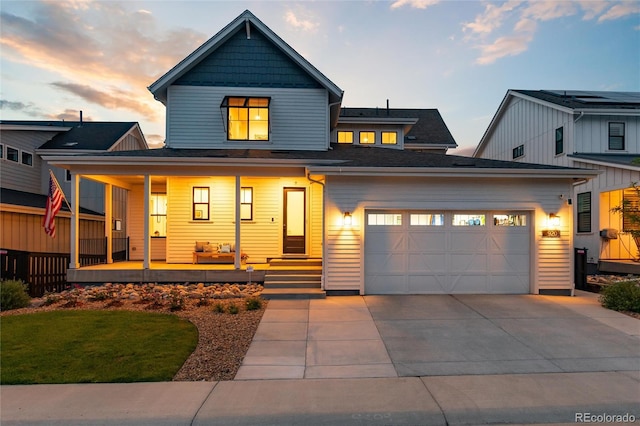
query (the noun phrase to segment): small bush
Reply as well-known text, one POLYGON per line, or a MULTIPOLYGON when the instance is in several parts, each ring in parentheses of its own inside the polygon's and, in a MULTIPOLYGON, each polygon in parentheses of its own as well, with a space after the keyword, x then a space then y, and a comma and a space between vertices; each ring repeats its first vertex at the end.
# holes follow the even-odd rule
POLYGON ((173 288, 170 292, 169 296, 170 300, 170 310, 175 311, 182 310, 185 306, 185 298, 178 288, 173 288))
POLYGON ((604 307, 618 311, 630 311, 640 313, 640 288, 636 282, 630 281, 623 281, 604 288, 600 296, 600 301, 604 307))
POLYGON ((224 313, 225 311, 225 306, 221 302, 217 302, 214 306, 213 310, 218 313, 224 313))
POLYGON ((256 297, 248 297, 245 302, 247 311, 256 310, 260 309, 262 306, 262 301, 260 298, 256 297))
POLYGON ((234 315, 239 313, 239 308, 236 304, 232 303, 228 305, 228 313, 234 315))
POLYGON ((0 282, 0 310, 3 311, 14 309, 23 308, 29 306, 31 299, 27 293, 27 286, 21 280, 4 280, 0 282))

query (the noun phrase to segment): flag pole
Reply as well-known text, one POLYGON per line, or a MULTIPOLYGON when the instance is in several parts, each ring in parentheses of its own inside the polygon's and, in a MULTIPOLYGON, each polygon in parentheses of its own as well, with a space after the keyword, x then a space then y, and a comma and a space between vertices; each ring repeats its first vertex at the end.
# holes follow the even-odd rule
POLYGON ((51 169, 49 169, 50 175, 53 180, 62 194, 64 200, 70 211, 73 216, 74 212, 69 203, 63 190, 54 174, 51 169))

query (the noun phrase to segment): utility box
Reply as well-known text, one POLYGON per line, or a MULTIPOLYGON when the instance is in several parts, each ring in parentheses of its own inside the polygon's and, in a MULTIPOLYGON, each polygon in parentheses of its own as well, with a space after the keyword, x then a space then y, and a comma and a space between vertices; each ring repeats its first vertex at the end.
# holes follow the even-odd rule
POLYGON ((588 248, 574 248, 574 281, 575 289, 582 290, 587 290, 587 256, 588 248))

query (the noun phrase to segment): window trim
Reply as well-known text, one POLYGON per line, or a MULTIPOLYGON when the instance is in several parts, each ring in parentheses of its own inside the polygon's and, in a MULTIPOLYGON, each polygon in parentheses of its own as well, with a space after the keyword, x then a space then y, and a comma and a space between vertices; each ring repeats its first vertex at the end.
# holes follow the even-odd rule
POLYGON ((560 127, 555 129, 555 155, 560 155, 564 153, 564 127, 562 126, 560 127))
POLYGON ((223 117, 223 120, 226 126, 227 141, 236 142, 270 142, 271 126, 271 97, 260 96, 228 95, 223 98, 220 106, 221 110, 226 108, 226 113, 223 117), (231 138, 230 130, 231 130, 230 121, 230 110, 235 109, 247 109, 246 134, 247 139, 237 138, 231 138), (251 139, 251 123, 257 121, 251 119, 251 109, 267 109, 267 130, 266 139, 251 139), (249 105, 251 100, 266 100, 267 106, 253 107, 249 105), (244 99, 243 106, 229 104, 230 99, 244 99))
POLYGON ((240 217, 241 221, 253 221, 254 194, 253 187, 241 187, 240 198, 240 217), (245 206, 248 205, 250 214, 249 217, 242 217, 242 206, 245 206), (251 197, 249 202, 244 201, 244 191, 249 191, 251 197))
POLYGON ((608 150, 615 151, 625 151, 626 149, 625 133, 626 129, 625 122, 608 122, 608 150), (612 136, 611 131, 611 124, 618 125, 622 125, 622 131, 620 136, 612 136), (621 144, 621 148, 612 148, 612 138, 620 138, 621 144))
POLYGON ((376 132, 374 131, 359 131, 359 144, 366 145, 374 145, 376 142, 376 132), (372 137, 372 141, 363 142, 363 136, 366 134, 370 134, 374 137, 372 137))
POLYGON ((8 161, 18 164, 20 163, 20 150, 11 146, 7 145, 6 148, 6 158, 4 158, 8 161), (13 159, 9 158, 9 152, 10 150, 15 151, 16 157, 17 158, 13 159))
POLYGON ((192 221, 210 221, 210 187, 202 187, 194 186, 192 189, 192 221), (206 190, 206 196, 207 202, 202 201, 196 202, 196 190, 206 190), (197 211, 201 211, 206 212, 206 217, 197 217, 197 211), (195 208, 198 206, 205 206, 206 204, 206 209, 202 209, 198 210, 195 208))
POLYGON ((577 197, 576 208, 576 233, 591 233, 592 231, 592 192, 587 190, 586 192, 578 193, 576 199, 577 197), (581 228, 581 217, 585 216, 588 217, 588 228, 581 228), (588 210, 581 211, 582 206, 584 202, 582 198, 588 195, 588 210))
POLYGON ((336 139, 337 143, 342 144, 353 144, 354 140, 354 131, 337 131, 336 139), (350 141, 348 142, 341 142, 340 139, 341 134, 350 136, 350 141))

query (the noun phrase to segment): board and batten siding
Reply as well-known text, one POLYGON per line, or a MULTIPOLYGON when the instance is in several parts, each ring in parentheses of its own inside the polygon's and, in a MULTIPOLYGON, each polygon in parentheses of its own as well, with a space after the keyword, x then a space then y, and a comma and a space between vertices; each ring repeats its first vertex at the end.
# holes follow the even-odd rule
MULTIPOLYGON (((16 212, 0 211, 0 247, 4 249, 48 253, 70 253, 70 213, 61 211, 55 218, 56 231, 56 237, 52 238, 44 232, 42 225, 43 215, 16 212)), ((80 218, 80 223, 79 235, 81 239, 95 239, 104 238, 104 220, 93 220, 80 218)))
POLYGON ((560 166, 568 166, 570 161, 565 154, 577 151, 571 145, 574 129, 573 114, 561 111, 522 98, 512 98, 492 132, 479 157, 500 160, 533 163, 550 164, 560 166), (555 155, 555 130, 563 126, 564 154, 555 155), (513 149, 524 144, 524 156, 513 160, 513 149))
POLYGON ((535 180, 459 178, 390 178, 328 176, 326 189, 325 232, 326 249, 324 262, 325 268, 325 289, 330 290, 364 290, 364 271, 365 209, 453 211, 466 212, 489 210, 494 211, 528 211, 531 216, 531 293, 537 293, 541 290, 573 288, 573 242, 571 206, 559 198, 559 194, 567 194, 571 189, 570 181, 562 180, 535 180), (549 213, 558 214, 561 218, 561 238, 541 238, 542 231, 545 227, 549 213), (345 210, 353 213, 353 223, 351 227, 344 227, 341 220, 345 210))
POLYGON ((235 149, 312 150, 327 150, 329 137, 329 119, 328 96, 326 89, 284 89, 210 87, 194 86, 171 86, 168 91, 167 114, 167 148, 235 149), (227 141, 226 109, 220 107, 224 96, 270 97, 270 130, 269 141, 227 141))
POLYGON ((575 125, 575 140, 576 148, 570 152, 591 153, 640 153, 640 116, 618 116, 614 115, 596 116, 588 116, 584 115, 575 125), (608 150, 609 125, 610 122, 620 122, 625 123, 625 150, 608 150))

